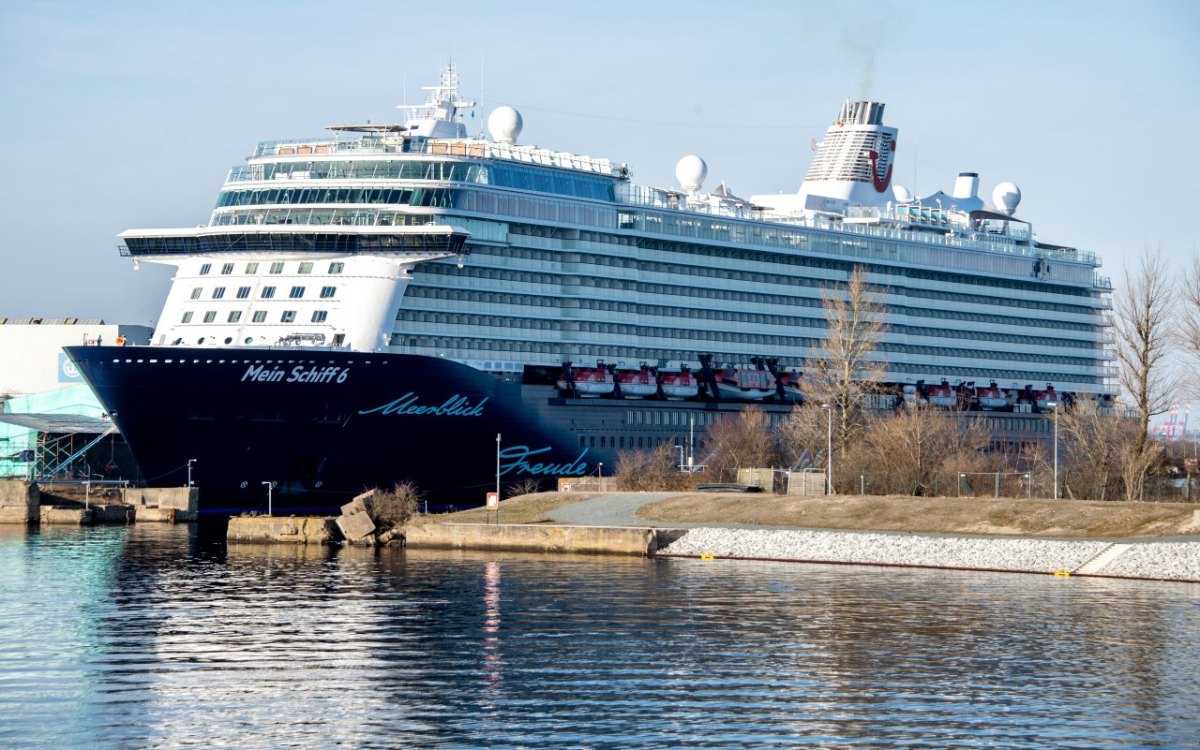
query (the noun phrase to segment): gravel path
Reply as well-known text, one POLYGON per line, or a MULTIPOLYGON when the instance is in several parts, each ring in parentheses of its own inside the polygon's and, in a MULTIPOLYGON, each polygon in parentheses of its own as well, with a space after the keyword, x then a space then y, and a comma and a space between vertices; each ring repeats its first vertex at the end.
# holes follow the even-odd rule
POLYGON ((1200 540, 1144 541, 1126 540, 1115 548, 1111 540, 1061 540, 1026 537, 966 536, 794 529, 765 529, 740 525, 703 525, 648 521, 637 517, 637 508, 677 493, 614 493, 554 510, 548 514, 556 522, 569 525, 688 528, 689 532, 657 553, 664 556, 703 556, 819 562, 911 566, 1039 573, 1076 572, 1105 552, 1117 555, 1098 567, 1094 561, 1087 575, 1200 582, 1200 540))

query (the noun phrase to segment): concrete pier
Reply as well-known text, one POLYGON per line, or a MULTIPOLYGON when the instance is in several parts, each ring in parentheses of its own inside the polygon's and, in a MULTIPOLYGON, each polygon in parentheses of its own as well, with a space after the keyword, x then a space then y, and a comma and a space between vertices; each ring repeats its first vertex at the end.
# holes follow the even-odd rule
POLYGON ((0 485, 0 524, 21 524, 25 525, 34 524, 39 521, 40 489, 37 484, 33 482, 17 480, 1 480, 0 485))
POLYGON ((226 537, 228 541, 305 544, 325 544, 338 541, 342 538, 334 519, 330 517, 235 516, 230 518, 226 537))
POLYGON ((405 531, 405 545, 410 547, 547 552, 652 556, 658 548, 658 535, 656 530, 644 528, 522 525, 450 524, 427 523, 409 526, 405 531))

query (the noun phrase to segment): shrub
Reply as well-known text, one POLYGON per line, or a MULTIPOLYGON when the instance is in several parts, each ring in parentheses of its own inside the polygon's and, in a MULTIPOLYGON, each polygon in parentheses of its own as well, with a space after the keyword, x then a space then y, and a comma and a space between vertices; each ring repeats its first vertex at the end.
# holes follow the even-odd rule
POLYGON ((384 531, 405 525, 416 513, 423 494, 412 481, 397 482, 391 491, 377 490, 363 501, 368 513, 380 531, 384 531))

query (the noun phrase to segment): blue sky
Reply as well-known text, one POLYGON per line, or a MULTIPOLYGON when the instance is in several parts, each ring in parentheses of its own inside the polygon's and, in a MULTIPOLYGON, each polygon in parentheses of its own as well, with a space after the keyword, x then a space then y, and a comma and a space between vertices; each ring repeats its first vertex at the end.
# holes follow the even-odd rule
POLYGON ((117 234, 126 228, 184 226, 206 223, 225 174, 261 140, 319 134, 327 124, 359 120, 393 121, 397 104, 416 101, 449 58, 458 62, 466 95, 484 98, 476 123, 500 102, 518 106, 526 119, 522 142, 628 162, 638 183, 671 186, 676 160, 692 152, 709 163, 709 188, 723 180, 739 195, 795 191, 809 165, 809 139, 821 137, 844 97, 868 97, 888 103, 884 121, 899 128, 896 180, 921 195, 950 188, 958 171, 978 171, 985 198, 998 181, 1016 181, 1025 195, 1017 215, 1033 223, 1040 239, 1095 251, 1105 260, 1101 272, 1118 282, 1123 264, 1148 246, 1161 246, 1180 266, 1200 248, 1191 220, 1200 83, 1200 3, 1184 2, 839 2, 515 2, 454 4, 297 2, 4 2, 0 4, 0 133, 8 147, 0 187, 0 316, 103 317, 111 322, 150 323, 164 300, 169 274, 144 265, 138 273, 117 252, 117 234))

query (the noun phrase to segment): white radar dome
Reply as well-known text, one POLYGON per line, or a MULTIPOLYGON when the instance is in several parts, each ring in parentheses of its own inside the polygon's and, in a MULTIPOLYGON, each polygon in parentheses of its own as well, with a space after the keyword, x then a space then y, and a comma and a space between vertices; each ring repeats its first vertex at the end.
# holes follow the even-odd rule
POLYGON ((896 201, 900 203, 907 203, 912 201, 913 197, 911 191, 902 185, 897 184, 893 186, 893 194, 896 201))
POLYGON ((505 144, 515 144, 518 137, 523 127, 523 119, 520 113, 515 108, 506 105, 498 107, 492 111, 488 118, 487 125, 489 133, 495 142, 505 144))
POLYGON ((697 192, 701 187, 708 171, 706 163, 697 155, 687 155, 680 159, 675 170, 676 177, 682 189, 690 193, 697 192))
POLYGON ((1012 216, 1021 200, 1021 192, 1018 186, 1011 182, 1002 182, 995 187, 992 194, 993 204, 999 212, 1012 216))

